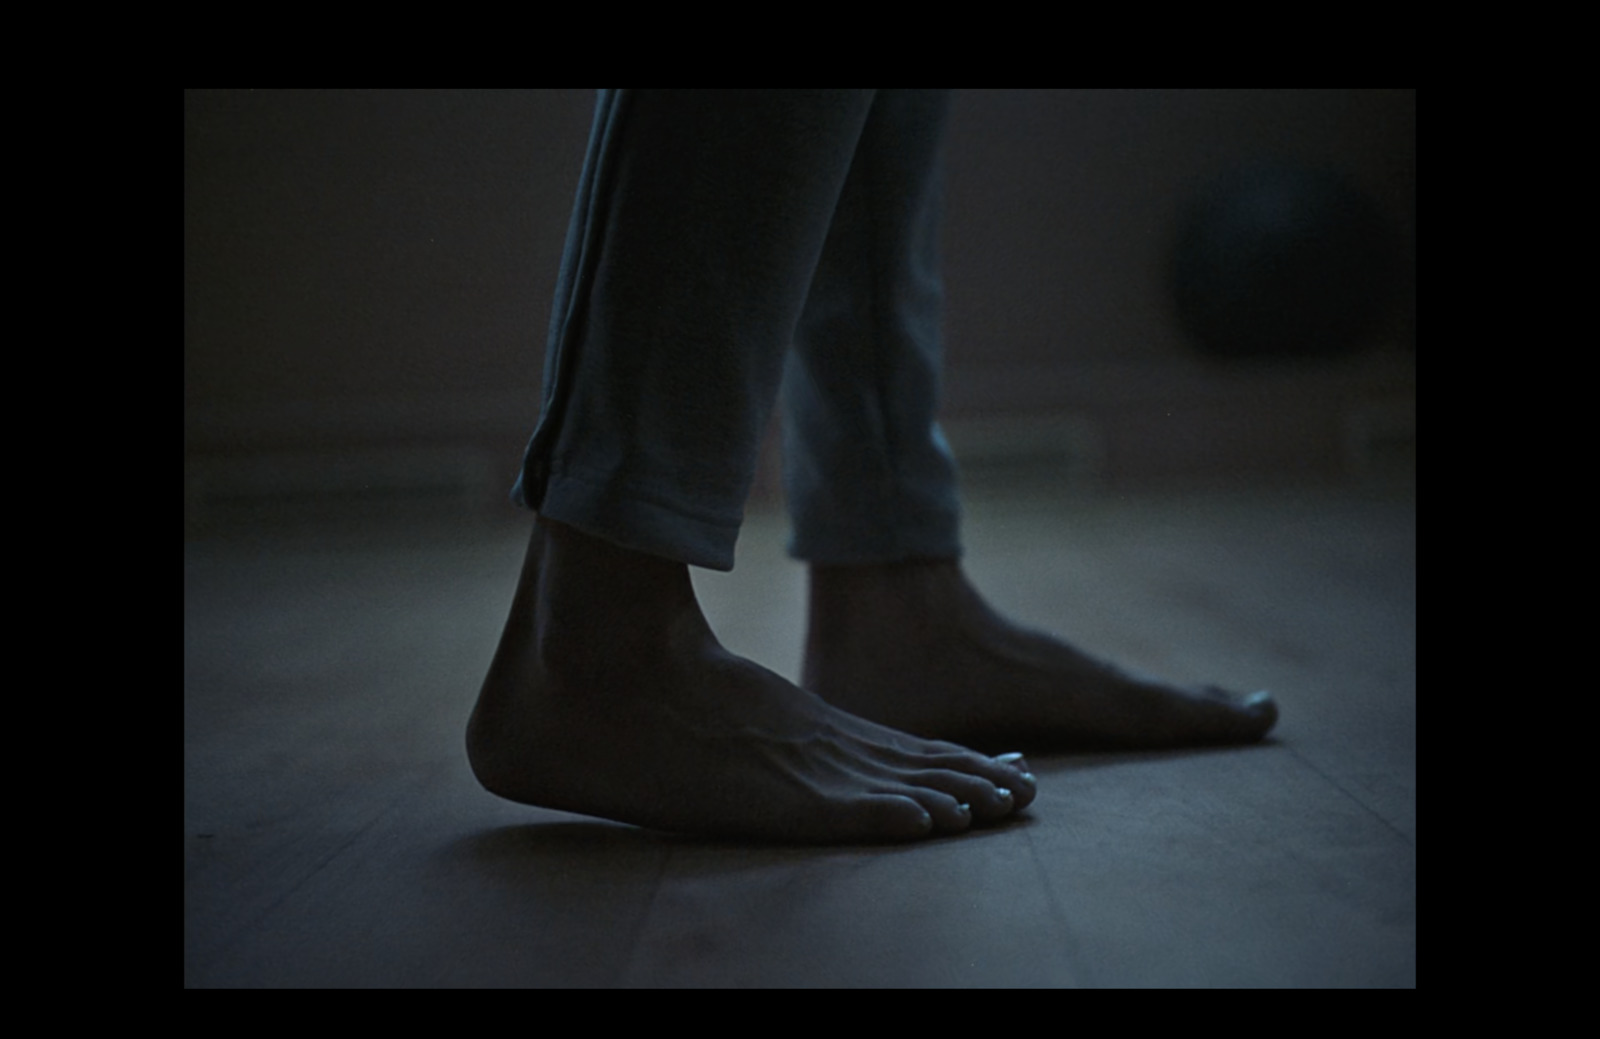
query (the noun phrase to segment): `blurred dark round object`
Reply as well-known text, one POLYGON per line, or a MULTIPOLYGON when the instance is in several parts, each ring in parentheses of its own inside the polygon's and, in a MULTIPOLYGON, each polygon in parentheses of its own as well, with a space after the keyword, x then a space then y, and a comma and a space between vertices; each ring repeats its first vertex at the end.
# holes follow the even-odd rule
POLYGON ((1377 204, 1346 177, 1331 169, 1283 163, 1263 163, 1229 172, 1204 186, 1181 215, 1172 268, 1172 285, 1179 321, 1203 351, 1222 357, 1332 356, 1363 346, 1385 325, 1399 296, 1399 232, 1377 204))

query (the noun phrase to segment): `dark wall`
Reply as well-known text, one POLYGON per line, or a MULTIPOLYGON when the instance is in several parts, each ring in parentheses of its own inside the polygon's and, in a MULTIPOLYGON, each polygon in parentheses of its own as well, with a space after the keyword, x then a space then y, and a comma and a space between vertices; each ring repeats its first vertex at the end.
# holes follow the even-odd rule
POLYGON ((591 91, 445 92, 366 92, 191 91, 185 94, 185 404, 255 403, 325 396, 364 396, 536 385, 541 334, 593 104, 591 91))
POLYGON ((1204 180, 1256 159, 1279 158, 1342 167, 1408 227, 1413 222, 1415 189, 1415 92, 1349 91, 1002 91, 958 93, 949 161, 952 200, 947 218, 948 330, 952 365, 1169 361, 1189 353, 1167 305, 1165 270, 1180 206, 1204 180))
MULTIPOLYGON (((513 457, 534 420, 549 299, 593 104, 591 90, 376 92, 189 91, 185 95, 185 457, 396 442, 477 441, 513 457)), ((949 408, 960 414, 1075 405, 1069 386, 1094 387, 1107 370, 1193 372, 1198 362, 1172 320, 1162 275, 1178 205, 1199 179, 1254 157, 1279 154, 1334 162, 1351 172, 1409 230, 1415 212, 1415 94, 1410 91, 1177 92, 958 91, 950 134, 946 255, 949 408)))

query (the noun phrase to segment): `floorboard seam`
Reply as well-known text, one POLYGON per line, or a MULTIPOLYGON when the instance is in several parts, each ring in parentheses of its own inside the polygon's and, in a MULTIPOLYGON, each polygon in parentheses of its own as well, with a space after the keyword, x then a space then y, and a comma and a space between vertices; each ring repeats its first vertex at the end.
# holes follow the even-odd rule
POLYGON ((668 870, 676 849, 669 845, 659 859, 650 899, 640 914, 630 936, 627 955, 622 959, 620 966, 606 987, 610 988, 633 987, 626 984, 626 979, 634 975, 634 969, 640 954, 641 940, 661 895, 668 870))
POLYGON ((1031 832, 1025 831, 1023 835, 1048 903, 1051 917, 1062 936, 1065 957, 1069 964, 1073 975, 1071 982, 1074 987, 1095 987, 1091 973, 1084 962, 1080 949, 1064 912, 1054 892, 1054 888, 1031 832))
POLYGON ((1321 768, 1293 747, 1288 748, 1292 756, 1332 785, 1345 796, 1358 805, 1411 847, 1415 847, 1415 840, 1402 830, 1376 809, 1369 805, 1359 796, 1347 788, 1325 770, 1321 768))
POLYGON ((421 785, 420 781, 408 785, 389 802, 373 814, 368 821, 306 871, 267 905, 234 930, 232 934, 205 949, 204 958, 213 963, 227 954, 287 902, 292 896, 366 835, 380 822, 392 814, 398 804, 409 796, 415 787, 421 785))

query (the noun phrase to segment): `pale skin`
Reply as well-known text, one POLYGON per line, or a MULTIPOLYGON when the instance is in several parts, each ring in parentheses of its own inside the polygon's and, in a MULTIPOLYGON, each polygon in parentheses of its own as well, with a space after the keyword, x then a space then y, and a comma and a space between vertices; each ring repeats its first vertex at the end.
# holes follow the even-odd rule
POLYGON ((910 840, 999 823, 1033 801, 1037 783, 1019 752, 992 757, 946 740, 991 744, 1013 738, 1043 749, 1085 746, 1162 747, 1259 741, 1277 720, 1271 698, 1239 699, 1214 689, 1185 689, 1128 674, 1093 660, 1058 640, 1012 627, 985 606, 952 559, 849 567, 813 567, 803 688, 720 647, 699 608, 685 564, 623 548, 542 517, 536 523, 504 634, 468 726, 467 747, 473 770, 486 789, 514 801, 666 830, 732 838, 807 843, 866 843, 910 840))

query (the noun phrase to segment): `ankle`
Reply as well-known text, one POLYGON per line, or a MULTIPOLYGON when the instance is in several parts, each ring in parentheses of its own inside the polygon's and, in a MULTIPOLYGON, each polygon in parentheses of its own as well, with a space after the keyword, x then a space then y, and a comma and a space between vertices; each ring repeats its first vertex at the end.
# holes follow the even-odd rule
POLYGON ((957 559, 922 559, 857 566, 813 566, 810 571, 807 650, 810 659, 834 653, 886 655, 899 658, 951 633, 950 625, 969 612, 969 599, 973 599, 957 559))
POLYGON ((809 571, 811 592, 848 598, 887 595, 920 597, 964 580, 958 559, 919 558, 892 562, 852 565, 811 565, 809 571))
POLYGON ((541 518, 540 571, 534 586, 526 590, 534 597, 533 638, 540 659, 550 665, 573 664, 574 655, 587 664, 600 655, 640 651, 650 647, 663 648, 710 633, 696 599, 686 563, 627 549, 567 525, 541 518))
POLYGON ((813 566, 810 571, 810 597, 814 608, 836 613, 864 613, 874 617, 903 615, 944 614, 974 596, 957 559, 916 559, 888 563, 853 566, 813 566))

